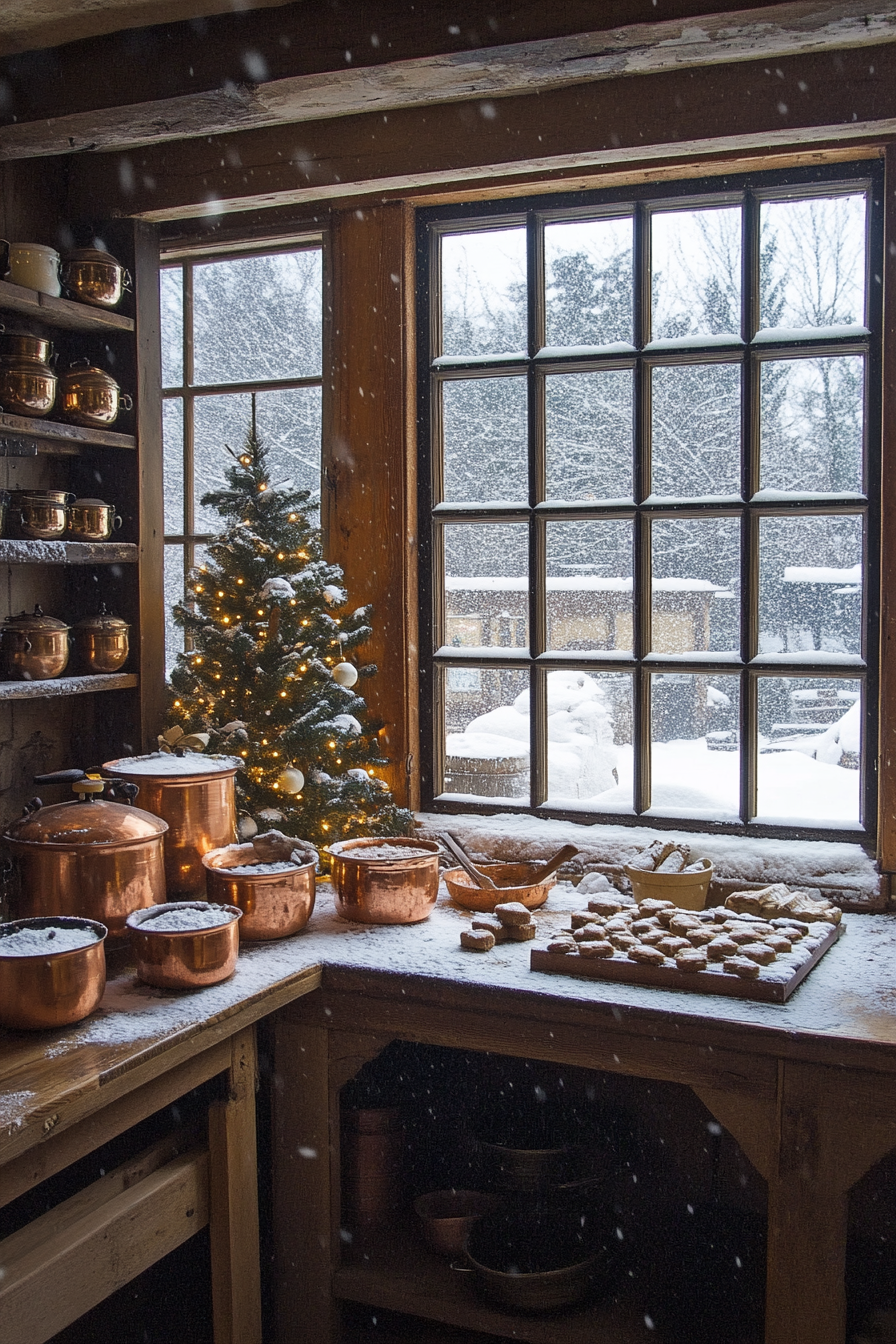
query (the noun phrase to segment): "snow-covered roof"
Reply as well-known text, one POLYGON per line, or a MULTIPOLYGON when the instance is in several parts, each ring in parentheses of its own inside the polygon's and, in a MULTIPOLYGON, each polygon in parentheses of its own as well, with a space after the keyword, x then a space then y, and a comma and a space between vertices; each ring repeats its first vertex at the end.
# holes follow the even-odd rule
MULTIPOLYGON (((547 592, 580 591, 632 592, 633 582, 632 577, 573 576, 569 577, 549 577, 546 582, 547 592)), ((446 591, 528 591, 529 583, 527 577, 448 577, 445 581, 446 591)), ((707 592, 716 593, 724 591, 724 585, 717 585, 706 579, 669 577, 653 580, 653 591, 707 592)))
POLYGON ((783 579, 785 583, 848 584, 856 584, 861 583, 862 575, 861 564, 857 564, 848 569, 819 566, 785 566, 783 579))

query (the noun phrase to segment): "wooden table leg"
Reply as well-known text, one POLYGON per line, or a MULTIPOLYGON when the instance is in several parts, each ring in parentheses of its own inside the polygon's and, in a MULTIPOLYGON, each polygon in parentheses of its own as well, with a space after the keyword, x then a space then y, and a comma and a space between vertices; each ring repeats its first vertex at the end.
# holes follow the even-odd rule
POLYGON ((826 1066, 781 1062, 779 1139, 777 1159, 769 1178, 768 1261, 766 1323, 766 1344, 844 1344, 846 1324, 845 1270, 849 1189, 882 1157, 896 1146, 896 1081, 890 1076, 855 1070, 847 1073, 826 1066))
POLYGON ((233 1036, 227 1096, 209 1108, 210 1219, 211 1267, 215 1344, 262 1344, 255 1100, 257 1067, 254 1026, 233 1036))
POLYGON ((278 1018, 274 1026, 273 1145, 273 1206, 277 1344, 334 1344, 338 1337, 338 1309, 332 1298, 332 1273, 335 1253, 331 1228, 331 1157, 327 1029, 290 1024, 278 1018))

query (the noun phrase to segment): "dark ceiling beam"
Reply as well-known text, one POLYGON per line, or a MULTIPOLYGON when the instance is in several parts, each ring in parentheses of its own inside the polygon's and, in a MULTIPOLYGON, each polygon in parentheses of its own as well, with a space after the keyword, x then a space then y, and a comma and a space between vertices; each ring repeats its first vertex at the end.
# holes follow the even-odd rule
POLYGON ((874 49, 815 54, 725 67, 711 66, 504 98, 492 104, 460 103, 357 116, 149 147, 128 153, 70 156, 71 218, 98 219, 111 214, 131 214, 155 221, 218 218, 229 213, 366 196, 375 198, 467 183, 511 181, 523 174, 581 173, 587 169, 710 154, 727 154, 885 138, 896 134, 896 44, 874 49))
POLYGON ((552 91, 605 80, 754 61, 880 46, 896 41, 896 0, 879 0, 871 12, 861 0, 797 0, 793 3, 700 18, 631 25, 611 30, 410 59, 360 68, 346 68, 252 84, 243 83, 180 97, 9 125, 0 130, 0 160, 134 149, 164 141, 183 140, 418 107, 552 91))

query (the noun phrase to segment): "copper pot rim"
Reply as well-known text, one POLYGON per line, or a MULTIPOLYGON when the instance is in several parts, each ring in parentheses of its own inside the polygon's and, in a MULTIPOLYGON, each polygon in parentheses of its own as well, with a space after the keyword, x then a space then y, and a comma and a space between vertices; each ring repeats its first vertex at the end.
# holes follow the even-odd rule
MULTIPOLYGON (((291 864, 289 869, 265 873, 236 873, 230 868, 209 861, 222 852, 225 847, 218 847, 201 856, 203 867, 217 875, 234 881, 256 885, 266 885, 293 878, 297 875, 316 871, 317 864, 314 860, 305 864, 291 864)), ((240 864, 236 867, 249 865, 240 864)))
MULTIPOLYGON (((176 785, 182 787, 193 784, 235 777, 236 773, 244 766, 245 762, 232 757, 220 757, 221 760, 228 759, 235 763, 231 766, 222 766, 202 772, 186 774, 154 774, 149 771, 136 771, 130 770, 118 760, 104 763, 100 768, 113 777, 130 779, 135 782, 168 786, 176 785)), ((135 761, 146 761, 146 755, 130 758, 135 761)))
POLYGON ((185 900, 148 906, 131 912, 125 922, 128 929, 134 932, 154 938, 169 938, 179 940, 220 933, 228 930, 242 918, 244 912, 237 906, 221 903, 185 900), (143 926, 151 923, 152 919, 165 912, 189 909, 203 909, 211 906, 227 911, 232 917, 227 923, 182 930, 156 930, 143 926))
POLYGON ((410 837, 365 837, 334 842, 323 851, 342 861, 369 865, 378 869, 394 865, 405 867, 409 865, 423 865, 442 854, 442 848, 437 842, 426 840, 417 840, 410 837), (360 850, 366 847, 396 843, 412 848, 422 848, 426 850, 426 854, 409 856, 408 858, 365 858, 361 852, 355 853, 351 850, 356 847, 360 850))
POLYGON ((91 929, 99 934, 95 941, 80 947, 54 951, 43 951, 25 954, 17 954, 12 957, 3 956, 4 961, 21 962, 51 957, 60 960, 82 954, 86 951, 102 944, 108 936, 108 927, 98 921, 79 916, 51 915, 26 917, 5 923, 0 926, 0 939, 10 936, 12 932, 27 928, 57 927, 91 929))
POLYGON ((169 828, 167 823, 158 818, 160 829, 154 834, 129 838, 124 840, 104 841, 95 841, 80 845, 76 842, 65 843, 53 841, 41 841, 21 840, 5 832, 0 839, 13 850, 17 847, 25 852, 53 852, 70 853, 74 852, 87 854, 100 849, 105 853, 144 846, 149 842, 157 840, 162 841, 169 828))

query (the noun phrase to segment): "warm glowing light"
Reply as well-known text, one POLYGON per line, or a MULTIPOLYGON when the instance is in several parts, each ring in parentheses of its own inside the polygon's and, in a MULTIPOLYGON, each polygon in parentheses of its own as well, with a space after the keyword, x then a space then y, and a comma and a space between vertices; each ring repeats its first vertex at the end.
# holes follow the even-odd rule
POLYGON ((368 773, 371 777, 374 777, 374 772, 371 768, 370 770, 369 768, 368 773))
POLYGON ((280 694, 280 698, 287 698, 287 693, 286 691, 282 691, 278 694, 280 694))
POLYGON ((220 673, 216 673, 212 675, 214 675, 214 679, 220 680, 221 679, 221 675, 220 673))
POLYGON ((222 618, 222 623, 226 625, 230 623, 230 618, 226 616, 222 618))
POLYGON ((329 824, 325 822, 323 823, 322 824, 322 828, 325 830, 329 830, 329 824))
POLYGON ((296 603, 296 599, 292 598, 294 599, 290 599, 290 605, 294 606, 298 603, 296 603))
POLYGON ((268 745, 268 739, 263 739, 262 741, 262 745, 268 745))
POLYGON ((288 521, 292 522, 297 521, 298 514, 292 513, 288 515, 288 521))
POLYGON ((238 585, 242 585, 244 581, 241 577, 236 580, 237 584, 238 585))
POLYGON ((239 460, 242 465, 249 465, 251 462, 251 457, 248 455, 242 455, 239 460))
POLYGON ((274 758, 278 758, 280 754, 279 752, 275 751, 271 754, 274 758))
POLYGON ((337 766, 342 764, 342 758, 337 758, 336 762, 337 766))
POLYGON ((248 754, 249 753, 245 750, 240 753, 242 757, 246 758, 248 754))
POLYGON ((204 590, 204 586, 197 585, 194 590, 196 594, 201 594, 204 590))
POLYGON ((258 488, 259 493, 266 491, 267 487, 267 483, 261 483, 258 488))
POLYGON ((307 627, 310 623, 311 622, 307 619, 303 619, 301 623, 303 627, 307 627))
POLYGON ((308 669, 306 664, 302 664, 299 668, 300 672, 304 672, 308 669))
POLYGON ((202 659, 202 658, 197 656, 194 660, 194 666, 202 665, 201 664, 203 660, 202 659))
POLYGON ((257 613, 260 617, 264 615, 264 613, 263 609, 257 609, 257 613))
POLYGON ((219 598, 223 598, 225 595, 224 591, 219 591, 218 590, 217 595, 219 598))
POLYGON ((329 741, 328 745, 330 749, 335 749, 336 745, 335 741, 329 741))
POLYGON ((281 552, 278 552, 277 557, 277 559, 281 561, 285 559, 285 554, 281 552))
POLYGON ((176 700, 172 703, 174 703, 174 707, 179 707, 181 706, 181 702, 180 700, 176 700))

